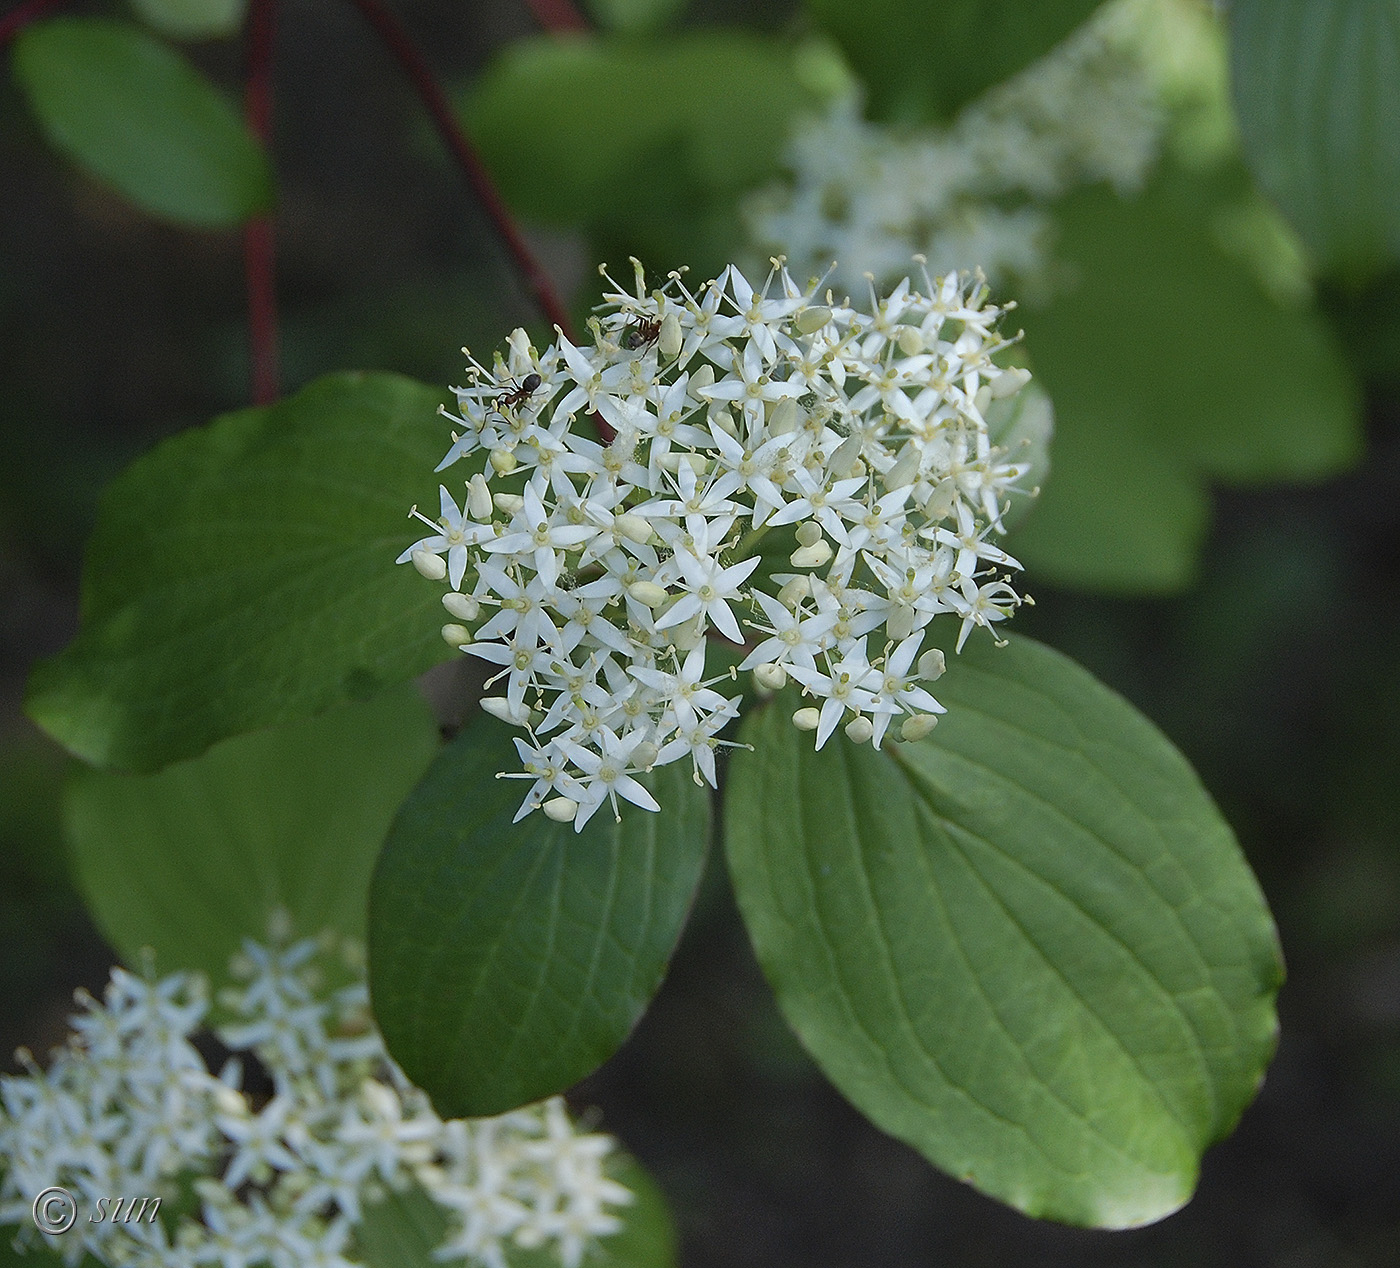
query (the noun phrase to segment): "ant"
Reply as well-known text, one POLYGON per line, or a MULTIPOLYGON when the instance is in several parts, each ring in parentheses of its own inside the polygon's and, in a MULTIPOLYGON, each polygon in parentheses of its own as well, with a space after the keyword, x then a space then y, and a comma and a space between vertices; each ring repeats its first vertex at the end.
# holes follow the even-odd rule
POLYGON ((621 341, 623 347, 628 350, 643 348, 657 341, 662 326, 661 318, 638 318, 635 324, 629 325, 621 341))
POLYGON ((496 398, 497 409, 512 409, 526 402, 540 387, 542 382, 540 374, 532 372, 526 376, 520 384, 515 385, 512 378, 512 390, 503 393, 496 398))

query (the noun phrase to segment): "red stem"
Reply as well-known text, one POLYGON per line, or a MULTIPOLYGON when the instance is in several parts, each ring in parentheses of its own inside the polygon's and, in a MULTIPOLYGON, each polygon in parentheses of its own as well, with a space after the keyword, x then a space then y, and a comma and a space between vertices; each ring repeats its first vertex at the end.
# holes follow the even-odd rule
POLYGON ((527 6, 538 24, 546 30, 556 33, 572 31, 586 32, 591 29, 590 24, 571 0, 526 0, 527 6))
POLYGON ((50 9, 57 7, 65 0, 30 0, 20 5, 0 19, 0 49, 8 44, 24 27, 50 9))
MULTIPOLYGON (((394 15, 377 0, 352 0, 402 66, 434 122, 439 135, 485 209, 514 264, 546 318, 568 338, 573 339, 571 318, 549 277, 525 241, 478 154, 460 126, 446 98, 426 62, 394 15)), ((610 443, 614 436, 613 430, 602 418, 593 416, 603 443, 610 443)))
POLYGON ((567 310, 555 291, 551 281, 524 240, 471 142, 465 136, 446 98, 423 57, 396 18, 377 0, 352 0, 398 60, 432 118, 439 135, 471 185, 545 317, 571 338, 571 321, 567 310))
MULTIPOLYGON (((274 226, 270 213, 251 218, 244 228, 244 254, 247 294, 253 403, 265 406, 276 401, 280 393, 278 345, 278 318, 275 283, 274 226)), ((252 0, 249 16, 245 116, 249 128, 266 151, 270 150, 272 122, 272 66, 275 0, 252 0)))

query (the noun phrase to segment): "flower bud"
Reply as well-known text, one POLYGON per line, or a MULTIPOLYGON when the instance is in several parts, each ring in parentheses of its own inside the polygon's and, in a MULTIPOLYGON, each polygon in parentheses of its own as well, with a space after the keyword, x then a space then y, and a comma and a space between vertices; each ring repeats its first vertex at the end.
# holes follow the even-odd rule
POLYGON ((493 497, 494 506, 504 514, 512 517, 524 508, 524 499, 522 495, 506 493, 496 493, 493 497))
POLYGON ((412 564, 419 573, 429 580, 436 581, 443 579, 447 573, 447 565, 444 559, 422 547, 415 548, 410 557, 412 564))
POLYGON ((915 611, 912 607, 905 605, 899 605, 890 609, 886 618, 886 628, 889 638, 896 641, 900 641, 907 637, 913 632, 916 616, 915 611))
POLYGON ((792 717, 792 722, 797 729, 804 731, 815 731, 820 723, 820 711, 814 707, 806 707, 795 711, 792 717))
POLYGON ((935 648, 924 652, 920 657, 917 663, 918 676, 925 680, 932 681, 938 679, 946 670, 946 656, 940 649, 935 648))
POLYGON ((513 451, 502 447, 498 447, 490 451, 490 463, 497 472, 503 475, 509 474, 516 469, 518 463, 513 451))
POLYGON ((901 727, 900 735, 903 740, 911 742, 916 742, 926 737, 934 728, 937 724, 937 716, 933 714, 916 714, 906 718, 901 727))
POLYGON ((993 376, 990 382, 991 392, 994 399, 1001 399, 1013 395, 1029 382, 1032 376, 1029 370, 1021 367, 1010 367, 993 376))
POLYGON ((480 606, 479 601, 473 596, 453 591, 449 591, 442 596, 442 604, 449 613, 465 621, 475 620, 479 614, 480 606))
POLYGON ((481 472, 473 475, 467 486, 467 500, 469 513, 476 521, 485 521, 490 518, 492 510, 492 499, 486 479, 481 472))
POLYGON ((861 714, 847 724, 844 729, 846 735, 853 743, 862 744, 871 740, 874 732, 874 727, 870 720, 861 714))
POLYGON ((799 408, 792 398, 783 398, 774 408, 768 420, 768 428, 771 435, 782 435, 796 430, 800 425, 799 408))
POLYGON ((673 645, 681 652, 688 651, 699 645, 705 639, 705 616, 701 613, 675 626, 670 627, 668 631, 673 645))
POLYGON ((570 823, 575 819, 579 806, 577 802, 569 798, 560 796, 544 802, 540 807, 548 818, 558 823, 570 823))
POLYGON ((790 562, 794 568, 815 568, 820 567, 830 560, 833 554, 833 549, 827 541, 821 540, 812 546, 800 548, 790 556, 790 562))
POLYGON ((921 453, 919 447, 914 444, 907 444, 894 464, 885 474, 884 481, 886 488, 892 491, 910 484, 917 478, 921 463, 921 453))
POLYGON ((858 460, 862 445, 862 437, 857 434, 846 437, 832 454, 827 467, 832 475, 838 478, 842 478, 848 475, 854 463, 858 460))
POLYGON ((628 586, 627 591, 629 597, 651 609, 657 609, 666 603, 669 596, 664 588, 652 582, 644 581, 637 581, 628 586))
POLYGON ((800 545, 806 547, 814 546, 823 539, 822 527, 815 520, 808 520, 799 525, 796 531, 796 537, 800 545))
POLYGON ((978 388, 974 396, 974 406, 977 411, 984 414, 990 405, 993 398, 991 388, 985 384, 978 388))
POLYGON ((624 537, 636 543, 645 544, 652 537, 652 527, 645 517, 631 513, 625 513, 614 517, 614 528, 624 537))
POLYGON ((921 329, 911 325, 901 326, 895 340, 901 350, 908 356, 916 355, 924 350, 924 341, 921 329))
POLYGON ((788 676, 783 666, 776 663, 769 662, 756 665, 753 671, 754 680, 763 691, 774 692, 781 690, 786 684, 788 676))
POLYGON ((643 770, 650 770, 659 755, 659 746, 650 740, 639 743, 632 753, 631 760, 634 765, 643 770))
POLYGON ((658 350, 661 355, 669 360, 674 358, 680 353, 682 346, 682 332, 678 316, 673 312, 662 319, 658 340, 658 350))
POLYGON ((799 312, 793 322, 802 334, 812 334, 819 330, 831 320, 832 314, 830 308, 818 305, 806 308, 799 312))
POLYGON ((952 511, 957 499, 957 484, 951 476, 941 481, 927 500, 922 509, 925 518, 935 522, 946 518, 952 511))
POLYGON ((800 576, 786 583, 780 590, 778 596, 779 602, 791 610, 795 609, 800 602, 810 594, 811 587, 809 578, 805 576, 800 576))
POLYGON ((707 363, 703 365, 691 375, 688 384, 688 391, 690 395, 700 399, 705 399, 705 392, 715 383, 715 375, 713 366, 707 363))
POLYGON ((449 645, 459 648, 472 641, 471 633, 465 626, 454 623, 443 624, 441 631, 442 637, 449 645))
POLYGON ((522 708, 517 711, 506 697, 484 697, 480 702, 482 709, 495 717, 512 725, 523 726, 528 718, 528 712, 522 708))

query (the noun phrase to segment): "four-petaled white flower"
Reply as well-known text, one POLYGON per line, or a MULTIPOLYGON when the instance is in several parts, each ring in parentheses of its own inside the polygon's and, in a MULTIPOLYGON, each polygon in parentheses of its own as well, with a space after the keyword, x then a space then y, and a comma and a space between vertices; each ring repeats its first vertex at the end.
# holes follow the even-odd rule
MULTIPOLYGON (((702 680, 706 638, 744 645, 746 626, 756 633, 743 661, 769 690, 791 678, 817 700, 817 747, 845 720, 847 736, 879 745, 894 719, 931 718, 943 709, 923 686, 913 659, 931 620, 945 612, 961 619, 959 646, 971 628, 1003 621, 1020 601, 1005 572, 1020 565, 988 539, 1028 465, 991 443, 985 408, 1023 387, 1029 376, 993 360, 1007 346, 981 278, 922 276, 922 291, 906 280, 863 308, 797 285, 777 261, 761 289, 732 267, 692 293, 677 272, 650 290, 638 265, 635 294, 614 288, 583 346, 562 337, 541 353, 517 330, 492 370, 473 362, 445 465, 470 462, 462 506, 446 489, 434 531, 399 556, 446 588, 444 638, 497 669, 482 707, 528 734, 517 745, 529 784, 520 815, 539 809, 580 831, 604 802, 659 808, 641 778, 652 768, 690 757, 697 777, 714 785, 719 732, 737 715, 741 698, 702 680), (596 419, 612 430, 607 444, 596 439, 596 419)), ((931 721, 898 730, 906 738, 931 721)))
POLYGON ((367 1205, 415 1181, 444 1212, 449 1223, 437 1259, 504 1268, 507 1248, 547 1248, 563 1268, 576 1268, 588 1247, 622 1227, 615 1211, 634 1200, 631 1192, 607 1176, 612 1138, 578 1131, 559 1098, 493 1119, 443 1121, 391 1061, 370 1021, 363 982, 331 993, 315 960, 316 941, 247 943, 233 970, 246 983, 219 996, 237 1022, 215 1030, 229 1047, 251 1043, 276 1090, 269 1100, 239 1089, 242 1065, 231 1061, 218 1078, 209 1072, 190 1038, 207 1021, 208 999, 200 980, 185 972, 152 981, 115 968, 103 1004, 80 992, 73 1037, 44 1070, 22 1050, 23 1076, 0 1077, 0 1225, 18 1225, 34 1240, 30 1209, 36 1195, 55 1184, 70 1188, 85 1206, 116 1194, 160 1196, 167 1206, 188 1180, 197 1204, 169 1235, 161 1219, 82 1220, 53 1247, 126 1268, 362 1268, 353 1241, 367 1205))

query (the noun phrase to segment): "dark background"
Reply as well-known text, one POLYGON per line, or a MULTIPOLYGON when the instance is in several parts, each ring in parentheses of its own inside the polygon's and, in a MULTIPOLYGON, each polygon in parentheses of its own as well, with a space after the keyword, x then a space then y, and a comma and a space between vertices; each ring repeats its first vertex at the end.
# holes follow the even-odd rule
MULTIPOLYGON (((717 857, 666 985, 629 1045, 576 1093, 653 1171, 674 1203, 685 1268, 902 1268, 906 1265, 1177 1265, 1296 1268, 1400 1265, 1400 366, 1367 355, 1369 457, 1352 475, 1318 487, 1221 493, 1196 587, 1176 599, 1118 599, 1053 592, 1026 579, 1037 602, 1015 625, 1075 656, 1155 719, 1189 756, 1234 825, 1275 911, 1291 976, 1281 995, 1282 1043, 1261 1095, 1233 1136, 1208 1154, 1198 1197, 1180 1213, 1148 1229, 1108 1235, 1034 1223, 950 1180, 868 1124, 828 1086, 786 1031, 751 955, 717 857)), ((65 760, 20 713, 27 668, 73 636, 82 549, 104 481, 159 439, 248 399, 240 239, 158 225, 68 167, 40 139, 7 72, 0 75, 0 1051, 58 1042, 73 987, 101 988, 112 958, 67 885, 56 809, 65 760)), ((281 192, 277 237, 285 386, 340 368, 389 368, 441 385, 458 380, 462 343, 489 350, 512 325, 536 319, 456 172, 445 163, 396 70, 348 4, 287 0, 278 17, 276 156, 281 192)), ((533 29, 523 7, 401 0, 396 7, 446 77, 462 83, 496 46, 533 29)), ((1394 278, 1364 295, 1323 296, 1345 340, 1360 348, 1369 316, 1396 297, 1394 278)), ((692 4, 687 21, 784 24, 789 5, 692 4)), ((588 248, 560 236, 536 241, 565 287, 586 276, 588 248)), ((232 41, 193 49, 192 58, 236 91, 241 50, 232 41)))

